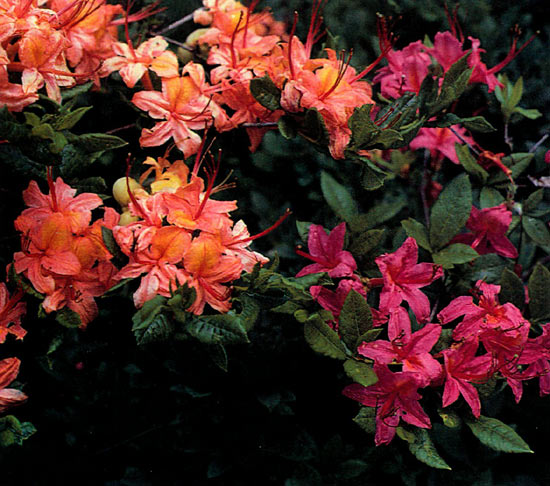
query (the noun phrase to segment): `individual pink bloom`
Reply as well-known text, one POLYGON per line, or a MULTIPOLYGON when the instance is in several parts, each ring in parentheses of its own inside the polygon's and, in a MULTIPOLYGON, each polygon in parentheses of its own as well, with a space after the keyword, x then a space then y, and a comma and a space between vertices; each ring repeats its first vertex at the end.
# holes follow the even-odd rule
POLYGON ((7 289, 6 284, 2 282, 0 285, 0 343, 4 343, 8 333, 14 334, 17 339, 21 339, 25 336, 26 332, 21 326, 21 319, 26 311, 26 304, 20 300, 23 294, 21 290, 10 298, 9 293, 7 289))
POLYGON ((421 41, 417 41, 408 45, 402 50, 391 50, 387 55, 388 65, 378 70, 376 75, 373 80, 373 83, 380 82, 382 95, 391 98, 399 98, 405 92, 411 92, 418 93, 422 82, 428 73, 428 69, 431 63, 430 55, 424 52, 425 48, 421 41))
POLYGON ((414 426, 422 428, 431 428, 431 423, 429 418, 422 408, 419 403, 421 396, 418 392, 418 388, 425 387, 428 383, 425 377, 418 373, 404 371, 393 373, 384 365, 375 364, 374 369, 379 381, 375 384, 368 387, 357 384, 351 384, 342 391, 345 396, 361 403, 366 406, 377 408, 375 441, 376 445, 387 444, 394 438, 396 428, 399 424, 401 418, 406 422, 414 426))
POLYGON ((481 405, 477 390, 472 384, 486 381, 489 377, 491 373, 492 361, 491 355, 487 353, 476 357, 476 353, 478 348, 478 341, 475 337, 463 342, 459 347, 454 346, 443 351, 445 375, 445 385, 443 395, 443 407, 447 407, 458 399, 459 395, 462 395, 471 408, 474 415, 477 419, 480 415, 481 405))
POLYGON ((312 296, 323 308, 331 312, 336 320, 339 316, 345 301, 350 291, 354 290, 362 295, 366 298, 366 292, 364 286, 357 275, 353 275, 353 278, 345 278, 340 281, 336 290, 334 291, 328 289, 322 286, 313 286, 309 289, 312 296))
POLYGON ((545 155, 544 159, 545 163, 550 164, 550 150, 548 150, 545 154, 545 155))
POLYGON ((418 257, 418 247, 415 239, 410 236, 396 252, 379 256, 375 261, 379 268, 383 278, 384 284, 380 297, 380 312, 388 313, 399 306, 403 300, 407 301, 419 322, 423 323, 427 321, 430 311, 430 304, 428 298, 419 289, 428 285, 437 279, 443 276, 443 271, 440 266, 430 263, 417 263, 418 257))
POLYGON ((389 341, 381 340, 361 344, 358 349, 359 354, 372 359, 381 364, 389 364, 393 362, 403 363, 403 371, 408 371, 420 373, 430 381, 437 380, 442 370, 440 363, 429 352, 438 340, 441 333, 441 326, 437 324, 428 324, 412 334, 410 319, 406 310, 402 306, 398 308, 391 312, 388 327, 388 333, 389 341))
POLYGON ((471 296, 462 296, 455 299, 437 315, 439 320, 443 325, 463 316, 463 320, 453 329, 453 340, 458 341, 478 337, 483 343, 486 350, 493 355, 497 368, 510 360, 517 354, 516 359, 520 355, 527 340, 530 324, 522 315, 519 309, 510 303, 500 305, 497 297, 500 290, 500 286, 488 284, 479 279, 476 286, 479 291, 479 301, 476 305, 471 296))
POLYGON ((298 254, 316 262, 305 267, 295 276, 299 277, 310 274, 322 272, 327 272, 330 277, 343 277, 352 276, 357 267, 356 263, 351 253, 343 250, 345 233, 345 223, 340 223, 327 235, 324 228, 319 225, 312 224, 309 229, 308 244, 309 254, 297 249, 298 254))
POLYGON ((430 155, 436 165, 446 158, 459 165, 459 161, 455 149, 455 143, 463 144, 465 142, 471 144, 475 144, 474 140, 466 134, 466 130, 458 125, 451 127, 461 138, 460 138, 449 128, 421 128, 417 136, 411 141, 409 145, 412 150, 417 150, 424 147, 430 151, 430 155))
POLYGON ((480 254, 496 253, 502 256, 510 258, 518 258, 518 251, 506 236, 507 232, 512 220, 512 214, 504 203, 498 206, 479 210, 473 206, 468 220, 465 227, 472 232, 458 235, 452 241, 469 245, 480 254))
POLYGON ((14 406, 21 404, 27 400, 27 396, 22 392, 16 389, 10 388, 5 388, 13 381, 14 381, 18 374, 20 365, 20 359, 14 358, 7 358, 0 361, 0 413, 1 413, 14 406))

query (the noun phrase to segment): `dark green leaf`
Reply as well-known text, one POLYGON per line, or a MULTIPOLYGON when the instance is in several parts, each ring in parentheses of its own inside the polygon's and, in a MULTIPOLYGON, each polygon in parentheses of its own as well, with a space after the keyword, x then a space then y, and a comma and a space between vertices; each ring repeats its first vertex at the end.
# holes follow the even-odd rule
POLYGON ((464 226, 468 219, 471 211, 472 203, 472 197, 470 181, 466 174, 462 174, 451 181, 441 193, 432 208, 430 223, 430 242, 431 246, 434 250, 438 250, 448 243, 464 226))
POLYGON ((467 424, 477 438, 486 446, 497 451, 512 453, 531 453, 533 452, 521 437, 510 427, 497 419, 483 416, 476 420, 466 420, 467 424))
POLYGON ((272 111, 280 109, 280 104, 281 92, 267 74, 260 78, 253 78, 250 82, 250 91, 253 97, 264 107, 272 111))
POLYGON ((434 263, 441 265, 445 269, 449 269, 453 268, 455 264, 460 264, 467 263, 479 257, 479 255, 474 249, 467 245, 460 243, 454 243, 437 252, 433 253, 432 256, 434 263))
POLYGON ((372 191, 378 189, 384 185, 384 182, 387 176, 387 174, 379 169, 376 170, 366 164, 363 168, 363 171, 361 179, 361 183, 363 188, 368 191, 372 191))
POLYGON ((82 321, 79 314, 67 307, 66 307, 56 312, 56 321, 65 327, 70 328, 74 328, 82 326, 82 321))
POLYGON ((338 329, 342 339, 349 349, 355 352, 358 344, 358 338, 372 328, 373 324, 373 320, 371 310, 364 297, 356 291, 352 289, 348 294, 344 302, 339 318, 339 327, 338 329))
MULTIPOLYGON (((511 176, 515 179, 525 171, 535 155, 531 153, 516 153, 502 158, 503 164, 511 169, 511 176)), ((499 172, 491 176, 488 182, 490 184, 495 184, 508 183, 509 181, 508 176, 500 170, 499 172)))
POLYGON ((57 130, 69 130, 74 127, 87 111, 88 111, 93 107, 89 106, 87 107, 82 107, 75 110, 62 115, 57 116, 53 123, 53 127, 57 130))
POLYGON ((422 428, 415 428, 413 432, 415 438, 413 442, 409 442, 409 449, 414 456, 420 461, 433 468, 451 470, 447 463, 440 457, 432 441, 428 432, 422 428))
POLYGON ((308 241, 309 230, 312 223, 308 221, 300 221, 296 220, 296 227, 301 240, 307 245, 308 241))
POLYGON ((314 351, 329 357, 342 360, 346 359, 346 351, 344 345, 340 340, 337 333, 332 329, 328 325, 319 315, 312 315, 304 324, 304 331, 305 339, 314 351))
POLYGON ((405 230, 407 236, 414 238, 419 246, 431 252, 432 250, 429 241, 428 231, 424 225, 418 221, 412 218, 408 218, 407 220, 402 220, 401 224, 405 230))
POLYGON ((347 222, 351 222, 357 214, 357 207, 355 202, 348 190, 341 184, 334 179, 331 175, 324 171, 321 171, 321 187, 324 198, 333 211, 343 220, 347 222))
POLYGON ((462 145, 456 142, 455 146, 455 150, 460 163, 468 173, 472 175, 483 184, 486 182, 489 176, 488 172, 479 165, 475 158, 471 155, 469 147, 466 145, 462 145))
POLYGON ((127 142, 117 136, 100 133, 88 133, 71 138, 70 142, 82 148, 88 153, 92 153, 119 148, 127 145, 127 142))
POLYGON ((352 132, 349 148, 353 150, 357 150, 362 147, 369 144, 378 134, 382 130, 371 120, 371 112, 374 105, 367 104, 360 107, 355 108, 353 113, 348 121, 348 125, 352 132))
POLYGON ((207 348, 209 356, 212 360, 219 368, 225 372, 229 371, 228 370, 228 360, 227 353, 223 344, 219 343, 208 345, 207 348))
POLYGON ((368 256, 378 248, 384 239, 385 233, 385 229, 374 229, 358 233, 357 236, 354 235, 352 242, 348 250, 357 258, 368 256))
POLYGON ((323 146, 327 146, 329 142, 329 134, 322 116, 317 109, 313 108, 306 111, 303 123, 299 131, 299 134, 306 139, 315 144, 323 146))
POLYGON ((376 408, 372 407, 361 407, 359 412, 353 420, 362 429, 366 432, 370 434, 374 434, 376 429, 376 408))
POLYGON ((147 326, 139 326, 139 328, 133 328, 134 333, 138 345, 142 345, 154 342, 160 342, 168 340, 173 334, 175 330, 173 322, 163 313, 159 313, 152 319, 147 321, 147 326))
POLYGON ((369 466, 365 461, 358 459, 349 459, 339 464, 338 468, 336 472, 336 477, 343 479, 350 479, 355 478, 361 475, 369 466))
POLYGON ((535 211, 539 205, 543 200, 544 194, 544 189, 541 188, 532 193, 524 202, 522 206, 523 214, 533 216, 531 213, 535 211))
POLYGON ((486 186, 482 188, 480 195, 480 203, 481 209, 484 209, 498 206, 505 201, 504 197, 500 193, 499 191, 491 187, 486 186))
POLYGON ((279 131, 283 137, 287 139, 291 139, 295 138, 298 134, 298 127, 295 121, 292 117, 284 115, 278 120, 277 124, 279 131))
POLYGON ((208 316, 201 316, 186 322, 185 329, 189 334, 205 344, 222 344, 226 345, 248 343, 249 339, 239 317, 228 313, 224 314, 208 316))
POLYGON ((93 85, 93 81, 86 82, 88 83, 75 86, 75 87, 67 89, 63 89, 61 94, 62 98, 62 102, 65 102, 81 94, 88 92, 93 85))
POLYGON ((550 272, 546 267, 541 264, 537 264, 532 272, 528 282, 529 308, 532 319, 545 319, 550 317, 550 299, 548 298, 548 294, 550 287, 550 272))
POLYGON ((522 224, 523 228, 528 235, 537 245, 550 252, 550 232, 546 223, 539 219, 533 218, 529 216, 522 216, 522 224))
POLYGON ((499 300, 501 304, 509 302, 516 306, 517 308, 522 309, 525 302, 525 292, 522 280, 513 272, 505 267, 502 273, 500 283, 501 288, 499 294, 499 300))
POLYGON ((353 359, 349 359, 344 362, 344 369, 347 375, 357 383, 365 387, 370 386, 378 382, 378 378, 373 369, 372 365, 353 359))

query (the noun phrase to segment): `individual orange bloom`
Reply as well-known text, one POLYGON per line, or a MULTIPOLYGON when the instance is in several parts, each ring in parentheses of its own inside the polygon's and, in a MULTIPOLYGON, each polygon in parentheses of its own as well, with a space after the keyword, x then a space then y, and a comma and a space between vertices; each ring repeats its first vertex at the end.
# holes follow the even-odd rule
POLYGON ((20 300, 22 296, 22 291, 18 292, 10 298, 6 285, 2 282, 0 285, 0 343, 4 342, 8 333, 14 334, 17 339, 21 339, 25 336, 26 332, 21 326, 21 319, 26 311, 26 304, 20 300))
POLYGON ((148 40, 135 49, 129 44, 119 42, 113 45, 113 51, 116 56, 112 57, 104 61, 100 75, 107 75, 118 70, 122 78, 125 83, 129 88, 133 88, 146 72, 150 69, 162 78, 179 76, 177 56, 172 51, 167 51, 168 43, 159 35, 148 40))
POLYGON ((10 383, 14 381, 18 374, 20 365, 20 359, 14 358, 7 358, 0 361, 0 413, 4 412, 11 407, 19 405, 25 402, 28 397, 22 392, 16 389, 10 388, 6 388, 10 383))
POLYGON ((187 283, 196 290, 196 298, 189 311, 196 314, 202 314, 204 307, 206 303, 220 312, 226 312, 231 308, 230 295, 230 288, 221 284, 233 281, 240 277, 243 267, 239 257, 224 254, 224 249, 219 240, 208 235, 201 234, 198 238, 194 238, 184 256, 184 264, 185 272, 188 276, 187 283))
POLYGON ((201 144, 201 138, 194 130, 204 129, 205 125, 209 125, 213 123, 218 130, 222 130, 231 126, 227 116, 221 107, 208 96, 212 88, 206 83, 204 69, 200 65, 190 62, 183 69, 182 76, 162 79, 162 92, 152 91, 142 91, 135 94, 132 101, 137 107, 148 112, 152 118, 166 120, 157 123, 152 129, 143 129, 139 144, 143 146, 158 146, 173 138, 176 145, 187 157, 197 152, 201 144))

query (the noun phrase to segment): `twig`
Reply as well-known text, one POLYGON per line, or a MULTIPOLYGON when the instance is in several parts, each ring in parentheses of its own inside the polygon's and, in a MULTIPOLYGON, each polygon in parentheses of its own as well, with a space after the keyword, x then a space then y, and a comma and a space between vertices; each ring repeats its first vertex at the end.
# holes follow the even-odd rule
MULTIPOLYGON (((193 19, 194 15, 194 12, 193 12, 189 14, 167 26, 154 34, 159 35, 161 35, 166 32, 168 32, 175 29, 193 19)), ((203 9, 198 9, 201 10, 205 10, 203 9)))
POLYGON ((164 36, 163 37, 164 39, 170 43, 171 43, 178 46, 179 47, 183 48, 183 49, 193 53, 194 51, 194 49, 188 45, 179 41, 177 41, 168 37, 164 36))
POLYGON ((420 189, 425 221, 426 222, 426 226, 429 230, 430 221, 429 214, 429 207, 426 195, 426 192, 428 188, 428 183, 429 179, 428 174, 428 169, 429 151, 425 149, 423 168, 422 180, 420 189))
POLYGON ((509 124, 507 121, 504 125, 504 139, 505 143, 509 146, 511 153, 513 150, 513 141, 511 137, 509 135, 509 124))
POLYGON ((256 123, 243 123, 241 126, 245 128, 273 128, 278 126, 277 122, 258 122, 256 123))
POLYGON ((132 123, 121 127, 115 128, 111 130, 104 132, 107 134, 111 134, 134 127, 136 123, 132 123))
POLYGON ((463 138, 456 130, 451 127, 449 127, 449 128, 454 135, 461 140, 461 142, 465 144, 478 156, 482 153, 481 152, 463 138))
POLYGON ((547 133, 537 142, 533 146, 529 151, 529 153, 534 153, 539 147, 550 135, 547 133))

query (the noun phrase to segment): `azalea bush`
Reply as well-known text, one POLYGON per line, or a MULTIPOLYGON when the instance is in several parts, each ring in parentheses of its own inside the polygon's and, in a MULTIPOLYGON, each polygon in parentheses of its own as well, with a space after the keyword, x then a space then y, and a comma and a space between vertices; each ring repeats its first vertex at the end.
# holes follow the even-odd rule
POLYGON ((550 244, 548 186, 548 93, 540 89, 550 68, 543 54, 549 30, 535 13, 545 8, 534 1, 530 15, 520 15, 519 7, 507 4, 497 22, 490 4, 472 1, 462 6, 350 2, 242 3, 232 0, 205 0, 201 2, 7 1, 0 4, 0 160, 3 169, 2 200, 4 282, 0 283, 0 443, 7 484, 47 484, 67 480, 88 484, 373 484, 399 480, 406 484, 512 484, 537 484, 549 474, 541 453, 549 425, 546 408, 550 387, 550 244))

